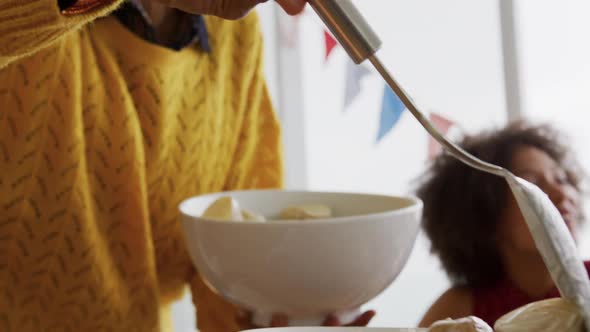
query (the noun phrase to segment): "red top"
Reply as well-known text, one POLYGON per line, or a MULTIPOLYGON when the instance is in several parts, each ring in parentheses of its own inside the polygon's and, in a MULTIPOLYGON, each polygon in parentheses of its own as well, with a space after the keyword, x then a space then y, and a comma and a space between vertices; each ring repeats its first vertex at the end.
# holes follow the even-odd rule
MULTIPOLYGON (((546 294, 543 298, 533 298, 527 295, 509 280, 504 280, 494 286, 483 288, 477 288, 473 290, 473 314, 486 322, 492 327, 495 321, 505 314, 532 302, 538 301, 551 298, 561 297, 556 287, 546 294)), ((584 263, 590 277, 590 260, 584 263)))

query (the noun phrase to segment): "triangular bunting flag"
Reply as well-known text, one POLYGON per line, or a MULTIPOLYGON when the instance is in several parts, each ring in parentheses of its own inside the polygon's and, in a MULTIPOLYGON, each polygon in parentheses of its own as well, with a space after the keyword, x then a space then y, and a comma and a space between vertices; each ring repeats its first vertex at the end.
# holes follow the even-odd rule
POLYGON ((324 30, 325 50, 325 60, 327 61, 335 47, 339 44, 338 43, 334 37, 326 30, 324 30))
MULTIPOLYGON (((440 115, 432 112, 429 116, 430 120, 434 125, 443 135, 447 135, 448 131, 455 125, 452 121, 440 115)), ((428 156, 429 160, 433 160, 442 152, 442 148, 438 142, 431 136, 429 136, 428 151, 428 156)))
POLYGON ((385 86, 385 89, 382 104, 382 108, 380 117, 379 130, 377 137, 378 142, 381 140, 392 130, 399 120, 402 114, 405 109, 405 106, 399 98, 389 86, 385 86))
POLYGON ((362 79, 370 73, 369 69, 362 65, 355 64, 352 60, 348 60, 347 63, 346 84, 345 88, 344 107, 346 109, 357 98, 361 91, 361 83, 362 79))

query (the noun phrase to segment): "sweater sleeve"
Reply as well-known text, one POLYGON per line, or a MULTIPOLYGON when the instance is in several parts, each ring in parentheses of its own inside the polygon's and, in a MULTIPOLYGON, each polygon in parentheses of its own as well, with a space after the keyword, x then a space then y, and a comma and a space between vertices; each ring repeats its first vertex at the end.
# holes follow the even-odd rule
MULTIPOLYGON (((257 83, 257 96, 251 99, 257 103, 253 106, 256 111, 251 113, 251 118, 243 132, 239 150, 236 155, 240 156, 236 162, 227 186, 227 190, 248 189, 280 188, 282 184, 282 168, 280 142, 278 126, 265 84, 261 81, 257 83)), ((202 332, 237 332, 241 329, 236 320, 238 309, 208 288, 196 272, 190 281, 191 290, 194 303, 197 309, 197 316, 198 330, 202 332)))
POLYGON ((257 103, 250 110, 242 129, 240 138, 234 161, 232 163, 233 167, 230 171, 225 188, 227 190, 270 189, 278 189, 283 187, 283 166, 281 136, 280 127, 271 102, 266 84, 263 79, 256 83, 255 94, 249 97, 257 103))
POLYGON ((12 62, 22 57, 36 52, 50 45, 69 32, 78 29, 87 23, 114 10, 123 0, 79 0, 59 3, 58 0, 0 0, 0 69, 12 62), (61 4, 63 8, 59 9, 61 4))
MULTIPOLYGON (((250 15, 246 20, 244 29, 238 29, 241 36, 248 35, 243 43, 249 45, 248 64, 240 67, 246 67, 248 72, 243 74, 241 97, 243 113, 243 118, 238 135, 238 141, 225 186, 225 190, 280 188, 283 184, 282 150, 279 121, 275 113, 267 87, 263 67, 263 52, 262 37, 258 21, 255 15, 250 15)), ((199 332, 237 332, 241 329, 236 320, 238 309, 208 288, 197 272, 189 279, 194 303, 197 309, 197 321, 199 332)), ((236 50, 242 57, 246 57, 241 47, 236 50)))
POLYGON ((283 169, 281 133, 279 121, 275 113, 265 78, 263 60, 262 36, 253 47, 255 51, 253 74, 247 75, 250 79, 246 94, 244 106, 244 117, 239 134, 238 142, 226 181, 225 190, 270 189, 275 189, 283 187, 283 169))

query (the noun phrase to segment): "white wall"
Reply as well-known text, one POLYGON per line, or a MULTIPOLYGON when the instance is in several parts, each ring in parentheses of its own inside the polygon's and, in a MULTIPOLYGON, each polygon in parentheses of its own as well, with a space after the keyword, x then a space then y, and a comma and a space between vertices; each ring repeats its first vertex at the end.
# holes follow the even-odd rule
MULTIPOLYGON (((425 110, 434 110, 459 122, 467 130, 476 130, 493 125, 501 125, 506 120, 498 2, 490 0, 411 0, 357 0, 355 2, 385 42, 379 55, 406 89, 425 110)), ((321 24, 310 10, 302 21, 304 93, 309 181, 310 189, 405 194, 412 189, 411 183, 424 170, 427 153, 427 134, 407 112, 392 133, 379 144, 375 143, 383 88, 383 81, 375 74, 364 82, 362 96, 345 112, 343 106, 346 57, 343 50, 338 50, 329 61, 325 64, 321 24)), ((429 255, 427 241, 421 236, 405 270, 391 288, 368 306, 379 310, 373 326, 414 326, 431 303, 448 285, 437 259, 429 255)))
MULTIPOLYGON (((454 0, 442 2, 433 0, 395 1, 365 0, 356 2, 382 37, 384 44, 380 56, 416 100, 427 110, 431 109, 455 119, 468 129, 475 130, 494 123, 501 124, 505 119, 502 66, 496 1, 484 1, 454 0)), ((364 83, 364 92, 353 106, 344 113, 342 104, 344 98, 345 56, 341 49, 325 64, 323 58, 321 25, 310 11, 303 19, 304 53, 305 116, 308 141, 310 180, 314 188, 359 190, 405 192, 408 181, 421 171, 426 152, 427 136, 409 113, 404 115, 400 124, 391 135, 378 145, 374 144, 377 130, 383 86, 380 78, 374 75, 364 83), (367 174, 370 169, 375 175, 367 174)))
MULTIPOLYGON (((521 82, 521 91, 523 99, 523 114, 528 117, 537 121, 549 121, 564 131, 569 137, 573 148, 586 170, 590 169, 590 151, 587 147, 590 140, 589 124, 590 120, 590 44, 588 40, 590 36, 590 21, 587 16, 590 11, 590 2, 586 0, 520 0, 516 2, 517 34, 521 82)), ((590 235, 587 228, 581 242, 582 255, 586 258, 590 256, 590 235)), ((586 208, 590 202, 586 199, 586 208)))
POLYGON ((522 83, 523 109, 525 115, 540 120, 548 120, 563 128, 571 135, 576 148, 586 166, 590 166, 590 150, 585 148, 590 139, 590 133, 587 129, 590 118, 590 44, 588 40, 590 36, 590 21, 587 16, 590 11, 590 2, 583 0, 562 0, 558 2, 549 0, 522 0, 517 2, 517 17, 520 22, 518 33, 522 83))

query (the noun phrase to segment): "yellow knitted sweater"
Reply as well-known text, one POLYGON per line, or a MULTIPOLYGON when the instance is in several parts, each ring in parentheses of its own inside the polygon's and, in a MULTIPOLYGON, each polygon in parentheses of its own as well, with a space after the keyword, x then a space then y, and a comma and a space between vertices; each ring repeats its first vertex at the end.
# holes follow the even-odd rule
POLYGON ((117 7, 121 1, 103 1, 104 5, 83 14, 64 16, 59 11, 56 0, 0 0, 0 331, 120 331, 155 332, 170 330, 169 304, 181 295, 185 286, 190 283, 197 308, 199 327, 203 332, 236 332, 233 308, 207 289, 193 269, 186 252, 177 218, 177 204, 188 196, 229 189, 280 186, 282 177, 278 125, 269 100, 262 73, 262 48, 258 20, 252 15, 235 22, 207 17, 212 53, 204 53, 195 47, 176 52, 145 42, 127 30, 111 17, 102 17, 117 7))

